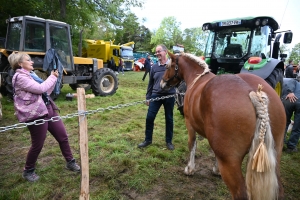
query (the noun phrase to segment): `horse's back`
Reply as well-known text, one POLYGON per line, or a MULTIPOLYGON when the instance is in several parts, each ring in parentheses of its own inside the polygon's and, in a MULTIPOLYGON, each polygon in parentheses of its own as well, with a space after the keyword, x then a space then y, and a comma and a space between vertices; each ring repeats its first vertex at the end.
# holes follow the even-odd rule
POLYGON ((282 104, 276 93, 264 80, 257 76, 249 74, 229 75, 222 75, 212 78, 203 89, 201 97, 200 110, 204 120, 204 130, 207 138, 212 146, 216 146, 222 144, 228 145, 228 152, 232 152, 235 148, 240 150, 239 154, 242 156, 247 152, 251 144, 255 130, 256 122, 256 114, 255 109, 250 99, 249 94, 252 91, 257 91, 259 84, 263 85, 263 90, 268 96, 270 100, 269 107, 269 111, 272 129, 278 129, 277 136, 284 129, 282 125, 284 123, 285 115, 282 104))

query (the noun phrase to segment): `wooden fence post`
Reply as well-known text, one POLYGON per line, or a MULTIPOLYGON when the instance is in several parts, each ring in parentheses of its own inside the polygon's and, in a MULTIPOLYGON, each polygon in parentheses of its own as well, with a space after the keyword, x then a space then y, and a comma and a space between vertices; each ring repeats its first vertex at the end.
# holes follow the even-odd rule
MULTIPOLYGON (((88 148, 88 144, 87 123, 87 118, 85 115, 81 115, 78 117, 79 121, 79 138, 80 148, 81 168, 81 187, 79 200, 89 200, 89 167, 88 148)), ((86 111, 86 105, 85 92, 84 88, 77 88, 77 92, 78 110, 79 113, 86 111)))

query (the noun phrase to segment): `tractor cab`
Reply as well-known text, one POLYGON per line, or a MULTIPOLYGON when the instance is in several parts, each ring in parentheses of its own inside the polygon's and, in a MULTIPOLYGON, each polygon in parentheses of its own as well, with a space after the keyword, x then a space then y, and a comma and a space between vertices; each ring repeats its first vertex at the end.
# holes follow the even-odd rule
MULTIPOLYGON (((224 20, 225 21, 216 21, 203 24, 202 28, 204 31, 209 30, 210 32, 208 38, 204 55, 207 63, 208 63, 212 72, 216 74, 229 73, 240 73, 243 67, 247 65, 250 60, 254 64, 259 64, 254 66, 254 68, 258 69, 266 65, 270 58, 278 59, 280 33, 275 40, 276 33, 275 32, 279 27, 278 23, 271 17, 248 17, 248 18, 224 20), (273 48, 271 42, 274 38, 273 48)), ((284 43, 291 43, 292 34, 289 30, 284 37, 284 43)))
POLYGON ((14 51, 22 51, 27 53, 31 56, 34 61, 34 68, 37 69, 42 68, 43 60, 47 50, 51 48, 55 49, 59 54, 64 65, 66 71, 72 70, 73 63, 70 33, 70 26, 66 23, 53 20, 45 19, 37 17, 27 16, 22 16, 18 17, 14 17, 7 20, 8 27, 7 28, 6 44, 4 50, 8 55, 14 51))

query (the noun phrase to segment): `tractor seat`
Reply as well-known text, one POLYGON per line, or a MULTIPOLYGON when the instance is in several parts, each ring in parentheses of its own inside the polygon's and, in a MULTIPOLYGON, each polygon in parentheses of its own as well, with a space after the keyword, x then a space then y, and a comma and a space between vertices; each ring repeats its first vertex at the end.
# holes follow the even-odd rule
POLYGON ((229 55, 229 56, 233 56, 242 57, 242 45, 240 44, 229 44, 224 50, 224 55, 225 57, 229 55))

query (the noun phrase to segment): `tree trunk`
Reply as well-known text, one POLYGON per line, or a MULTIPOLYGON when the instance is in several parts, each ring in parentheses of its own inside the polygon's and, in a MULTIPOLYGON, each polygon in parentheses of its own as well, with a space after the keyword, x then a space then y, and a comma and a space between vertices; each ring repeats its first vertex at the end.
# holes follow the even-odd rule
POLYGON ((60 4, 60 12, 62 20, 64 20, 66 16, 66 0, 59 0, 60 4))

